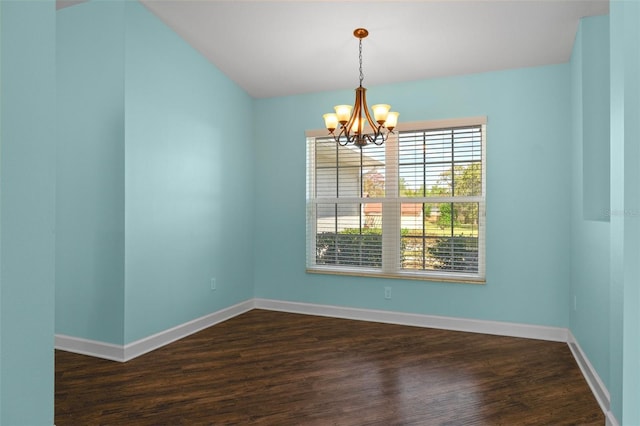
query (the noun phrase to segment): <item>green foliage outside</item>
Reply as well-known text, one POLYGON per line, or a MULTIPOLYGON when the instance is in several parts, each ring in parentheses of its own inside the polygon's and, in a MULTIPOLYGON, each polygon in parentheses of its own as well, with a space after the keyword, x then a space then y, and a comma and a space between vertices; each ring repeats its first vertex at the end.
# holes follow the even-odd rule
POLYGON ((427 251, 430 257, 436 260, 433 264, 433 268, 443 270, 459 272, 478 272, 478 239, 474 237, 468 237, 454 236, 452 237, 445 237, 437 239, 435 243, 427 247, 427 251))
MULTIPOLYGON (((477 237, 452 236, 430 237, 425 238, 426 244, 416 251, 411 242, 413 232, 403 228, 401 235, 401 264, 410 269, 431 269, 461 272, 476 272, 478 267, 478 242, 477 237), (427 266, 422 264, 410 266, 412 258, 422 258, 423 254, 427 257, 427 266)), ((316 258, 317 264, 378 268, 382 268, 382 233, 379 229, 347 229, 339 233, 325 232, 317 235, 316 244, 316 258)))
MULTIPOLYGON (((458 165, 453 168, 453 175, 450 170, 442 173, 437 183, 428 188, 423 185, 415 189, 407 188, 406 182, 402 177, 399 182, 399 190, 400 196, 405 198, 428 197, 448 197, 452 195, 459 196, 472 196, 481 195, 482 191, 481 170, 481 163, 472 163, 467 165, 458 165)), ((462 225, 478 225, 478 209, 476 203, 438 203, 439 216, 436 224, 443 230, 462 225)), ((433 211, 434 204, 424 203, 424 218, 430 217, 433 211)))
MULTIPOLYGON (((455 196, 471 196, 480 195, 482 190, 481 183, 481 163, 473 163, 467 166, 454 166, 453 179, 451 171, 445 172, 441 175, 439 182, 430 189, 429 195, 445 195, 449 196, 452 192, 455 196)), ((439 207, 440 215, 437 222, 441 228, 445 228, 462 224, 478 224, 478 211, 477 204, 473 203, 441 203, 439 207)))
POLYGON ((329 232, 321 233, 316 236, 316 262, 319 264, 342 265, 356 266, 378 268, 382 267, 382 230, 379 228, 368 228, 356 229, 346 229, 338 233, 329 232))

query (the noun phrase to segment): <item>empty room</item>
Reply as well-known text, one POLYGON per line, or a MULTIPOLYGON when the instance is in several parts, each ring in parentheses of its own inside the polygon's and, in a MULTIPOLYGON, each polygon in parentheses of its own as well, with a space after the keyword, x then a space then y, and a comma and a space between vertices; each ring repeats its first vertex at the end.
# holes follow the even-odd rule
POLYGON ((156 424, 357 425, 640 425, 640 11, 640 3, 626 0, 374 1, 60 0, 0 1, 0 425, 156 424))

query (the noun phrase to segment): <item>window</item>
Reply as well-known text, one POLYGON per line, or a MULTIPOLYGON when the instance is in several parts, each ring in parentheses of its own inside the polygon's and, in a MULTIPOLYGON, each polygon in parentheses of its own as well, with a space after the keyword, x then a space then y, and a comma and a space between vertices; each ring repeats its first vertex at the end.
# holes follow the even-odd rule
POLYGON ((448 281, 483 282, 485 275, 485 161, 486 120, 482 118, 404 124, 383 146, 368 145, 363 148, 339 146, 332 138, 307 132, 307 271, 314 272, 381 276, 448 281))

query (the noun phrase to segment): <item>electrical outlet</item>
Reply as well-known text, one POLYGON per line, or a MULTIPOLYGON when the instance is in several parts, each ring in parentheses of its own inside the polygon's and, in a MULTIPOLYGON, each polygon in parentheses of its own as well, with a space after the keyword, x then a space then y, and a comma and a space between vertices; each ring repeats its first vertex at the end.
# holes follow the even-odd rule
POLYGON ((212 291, 218 290, 217 289, 216 278, 211 278, 210 281, 210 287, 212 291))
POLYGON ((384 298, 388 300, 391 299, 391 292, 392 288, 390 287, 385 287, 384 290, 384 298))

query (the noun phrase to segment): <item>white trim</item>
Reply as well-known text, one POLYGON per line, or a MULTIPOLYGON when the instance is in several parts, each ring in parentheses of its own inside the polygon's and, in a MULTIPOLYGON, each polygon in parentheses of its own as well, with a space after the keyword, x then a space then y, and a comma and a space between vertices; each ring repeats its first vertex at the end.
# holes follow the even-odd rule
POLYGON ((251 299, 223 309, 188 322, 128 344, 124 345, 124 359, 127 361, 183 338, 209 327, 237 316, 253 309, 254 305, 253 300, 251 299))
MULTIPOLYGON (((317 194, 318 176, 321 170, 315 168, 316 157, 321 155, 315 148, 318 142, 322 144, 328 141, 329 148, 337 145, 326 137, 319 141, 315 136, 316 130, 306 132, 306 253, 305 260, 307 272, 351 275, 360 276, 382 276, 397 279, 412 279, 430 281, 465 283, 469 281, 484 283, 486 279, 485 275, 486 241, 486 163, 487 141, 486 130, 487 116, 477 116, 473 117, 411 122, 397 126, 398 132, 387 140, 384 147, 386 161, 379 161, 385 173, 386 195, 379 197, 368 197, 362 193, 361 182, 358 194, 324 196, 317 194), (403 269, 401 263, 401 229, 416 227, 406 225, 400 211, 401 204, 406 202, 415 203, 478 203, 477 268, 475 273, 457 273, 453 271, 434 271, 427 269, 403 269), (401 197, 398 191, 399 173, 401 175, 399 150, 404 132, 421 134, 425 132, 444 132, 454 145, 458 139, 455 133, 448 133, 456 129, 468 129, 473 135, 473 143, 478 142, 476 130, 479 130, 481 153, 479 162, 474 157, 472 165, 481 164, 481 196, 449 196, 427 197, 401 197), (337 210, 326 217, 319 217, 319 205, 335 205, 336 210, 340 204, 358 206, 367 203, 382 204, 381 219, 382 238, 381 245, 381 263, 371 268, 347 267, 339 265, 319 263, 316 244, 318 236, 316 231, 321 228, 338 232, 344 227, 363 226, 362 216, 340 216, 337 210), (339 226, 339 217, 352 224, 339 226)), ((335 192, 340 179, 334 176, 327 181, 325 190, 335 192)), ((345 149, 344 152, 335 152, 336 158, 331 160, 341 163, 340 156, 354 151, 345 149)), ((362 160, 360 158, 360 171, 364 172, 362 160)), ((331 170, 341 165, 331 163, 331 170)))
POLYGON ((606 417, 606 424, 612 426, 617 426, 619 424, 610 409, 610 395, 608 390, 595 369, 590 362, 580 346, 577 340, 570 330, 568 332, 568 338, 567 343, 579 367, 593 394, 606 417))
POLYGON ((303 314, 385 323, 432 328, 516 337, 562 342, 567 342, 567 329, 565 328, 481 320, 418 314, 355 308, 284 301, 256 298, 254 307, 261 309, 303 314))
MULTIPOLYGON (((394 131, 394 132, 403 131, 408 131, 454 127, 481 125, 487 124, 487 116, 473 116, 475 117, 458 118, 434 120, 423 120, 408 122, 404 122, 400 121, 394 131)), ((324 129, 314 129, 305 131, 305 137, 318 138, 331 136, 326 128, 324 129)))
POLYGON ((325 305, 267 299, 255 298, 234 305, 123 346, 57 334, 55 338, 55 348, 61 350, 122 362, 127 361, 214 325, 254 309, 260 309, 301 314, 403 325, 534 339, 567 343, 577 363, 605 416, 607 426, 620 426, 610 408, 610 395, 606 387, 582 350, 574 335, 566 328, 440 316, 325 305))
POLYGON ((119 362, 124 362, 124 346, 92 340, 69 336, 68 335, 56 334, 54 345, 55 349, 76 353, 119 362))
POLYGON ((478 268, 477 275, 486 281, 486 207, 487 203, 486 201, 487 187, 486 189, 487 175, 487 131, 486 120, 481 126, 481 135, 482 139, 481 148, 481 186, 482 200, 478 201, 478 268))
POLYGON ((405 131, 434 130, 437 129, 455 127, 461 127, 481 125, 487 125, 487 116, 475 116, 473 117, 458 118, 434 120, 422 120, 410 122, 404 122, 400 121, 394 131, 404 132, 405 131))
POLYGON ((335 306, 256 298, 248 300, 128 344, 124 346, 63 335, 55 335, 55 348, 61 350, 122 362, 127 361, 214 325, 256 308, 277 311, 394 324, 470 332, 562 342, 567 342, 567 329, 563 328, 483 320, 438 316, 335 306))
POLYGON ((329 137, 331 136, 326 128, 324 129, 318 129, 306 130, 305 133, 305 137, 308 138, 316 138, 329 137))
POLYGON ((55 335, 55 348, 62 350, 121 362, 125 362, 202 330, 246 312, 254 309, 254 300, 250 299, 166 330, 125 345, 118 345, 90 340, 62 335, 55 335))
POLYGON ((605 413, 605 426, 619 426, 619 424, 617 420, 611 411, 609 411, 605 413))

